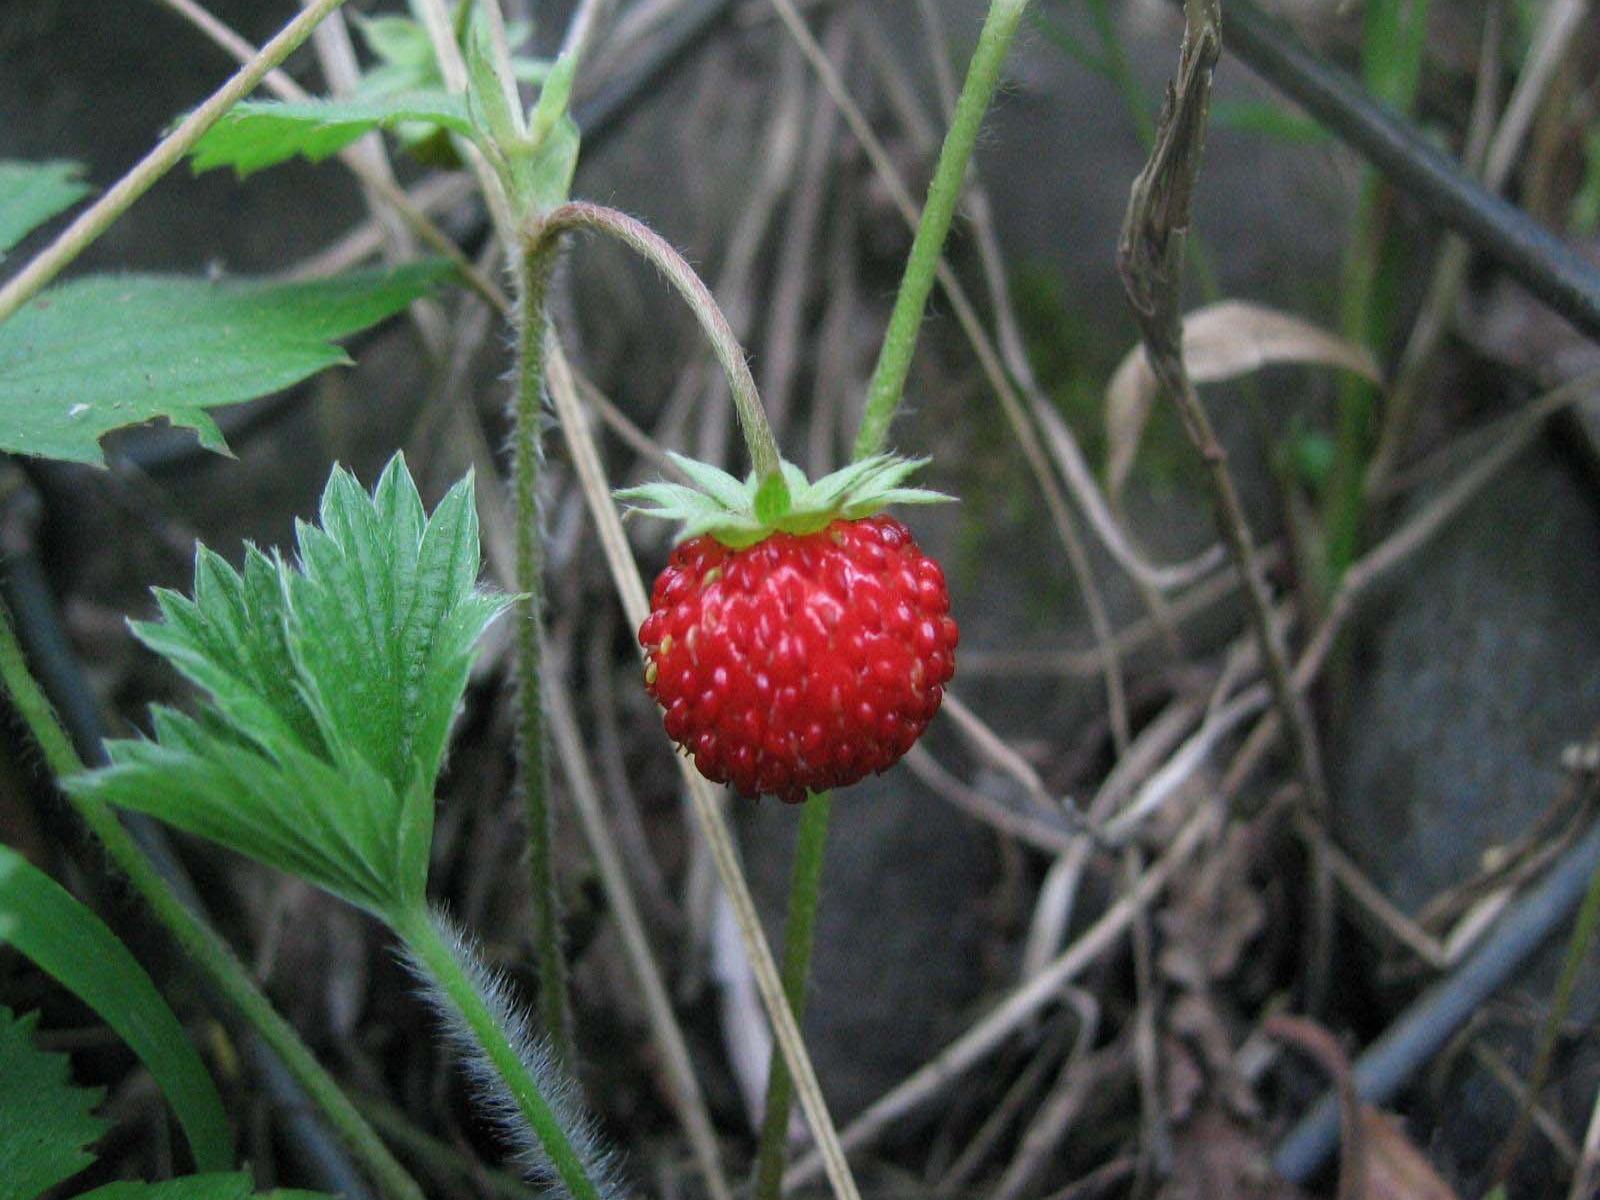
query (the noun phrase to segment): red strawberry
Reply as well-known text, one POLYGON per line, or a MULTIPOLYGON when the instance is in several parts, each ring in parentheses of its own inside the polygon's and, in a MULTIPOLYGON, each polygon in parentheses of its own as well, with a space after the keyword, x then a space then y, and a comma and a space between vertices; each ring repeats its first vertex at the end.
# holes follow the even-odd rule
POLYGON ((657 503, 656 514, 686 519, 691 536, 678 545, 653 588, 652 611, 638 633, 646 654, 645 686, 664 709, 665 730, 694 760, 702 774, 748 795, 773 794, 790 803, 804 800, 806 792, 841 787, 888 768, 908 751, 937 711, 953 670, 958 634, 942 569, 919 549, 906 526, 888 515, 862 515, 888 502, 926 502, 936 494, 896 486, 917 464, 882 456, 811 484, 788 467, 792 492, 774 512, 755 518, 757 487, 688 460, 677 461, 708 495, 664 483, 623 494, 657 503))

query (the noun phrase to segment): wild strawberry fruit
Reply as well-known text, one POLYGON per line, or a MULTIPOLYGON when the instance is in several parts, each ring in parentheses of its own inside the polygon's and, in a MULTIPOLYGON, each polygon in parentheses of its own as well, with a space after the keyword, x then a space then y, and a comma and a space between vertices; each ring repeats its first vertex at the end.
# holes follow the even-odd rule
POLYGON ((909 750, 937 711, 953 670, 958 634, 943 573, 898 520, 873 511, 889 503, 915 503, 946 499, 936 493, 897 486, 919 463, 879 455, 812 484, 786 464, 784 494, 774 503, 752 479, 744 483, 702 464, 680 458, 679 465, 703 490, 656 483, 621 495, 657 506, 639 511, 686 520, 686 534, 653 586, 652 612, 640 629, 647 690, 663 706, 665 730, 708 779, 730 784, 744 795, 773 794, 790 803, 887 769, 909 750))

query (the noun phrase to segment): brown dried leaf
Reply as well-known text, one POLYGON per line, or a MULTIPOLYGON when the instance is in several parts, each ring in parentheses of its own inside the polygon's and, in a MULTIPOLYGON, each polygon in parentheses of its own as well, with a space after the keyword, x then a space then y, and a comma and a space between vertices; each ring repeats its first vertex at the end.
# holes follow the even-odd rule
POLYGON ((1171 905, 1156 918, 1165 937, 1158 964, 1163 976, 1185 988, 1202 990, 1232 975, 1266 923, 1266 909, 1261 895, 1250 882, 1255 843, 1243 826, 1230 831, 1221 852, 1211 856, 1199 869, 1178 882, 1171 905))
POLYGON ((1216 1106, 1198 1111, 1194 1119, 1175 1132, 1172 1174, 1158 1194, 1161 1200, 1300 1200, 1305 1194, 1272 1172, 1270 1147, 1257 1135, 1216 1106))
POLYGON ((1412 1143, 1397 1119, 1370 1106, 1362 1105, 1366 1158, 1366 1200, 1458 1200, 1457 1193, 1444 1181, 1421 1151, 1412 1143))
MULTIPOLYGON (((1228 300, 1197 309, 1184 318, 1183 348, 1188 372, 1196 384, 1224 381, 1249 373, 1267 365, 1288 363, 1320 365, 1348 370, 1381 384, 1381 371, 1370 352, 1328 331, 1282 311, 1249 302, 1228 300)), ((1120 494, 1131 470, 1158 388, 1142 345, 1130 351, 1116 370, 1107 389, 1105 416, 1108 443, 1107 488, 1114 499, 1120 494)))

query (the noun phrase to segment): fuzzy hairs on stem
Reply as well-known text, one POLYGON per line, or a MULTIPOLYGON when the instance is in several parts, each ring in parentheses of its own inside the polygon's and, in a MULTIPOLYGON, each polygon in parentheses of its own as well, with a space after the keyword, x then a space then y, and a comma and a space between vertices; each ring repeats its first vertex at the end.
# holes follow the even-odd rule
POLYGON ((615 1155, 602 1144, 593 1118, 583 1111, 577 1084, 561 1065, 545 1037, 534 1028, 526 1011, 512 998, 506 978, 485 964, 474 940, 439 910, 422 908, 395 923, 405 948, 404 960, 418 981, 421 993, 437 1011, 480 1104, 516 1150, 516 1158, 532 1182, 583 1200, 623 1200, 627 1193, 621 1181, 615 1155))

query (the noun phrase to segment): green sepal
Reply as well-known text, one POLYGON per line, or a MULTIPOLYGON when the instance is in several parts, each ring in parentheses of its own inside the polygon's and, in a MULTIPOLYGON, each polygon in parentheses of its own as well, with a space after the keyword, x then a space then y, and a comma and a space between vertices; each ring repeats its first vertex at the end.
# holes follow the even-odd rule
POLYGON ((860 519, 893 504, 927 504, 951 501, 955 498, 926 489, 900 485, 928 459, 907 459, 884 453, 849 465, 812 483, 794 463, 782 462, 780 472, 758 481, 753 473, 742 482, 719 468, 669 452, 669 457, 690 484, 656 482, 617 491, 614 496, 640 515, 680 522, 679 541, 706 534, 735 549, 755 544, 777 531, 800 535, 818 532, 837 519, 860 519))

